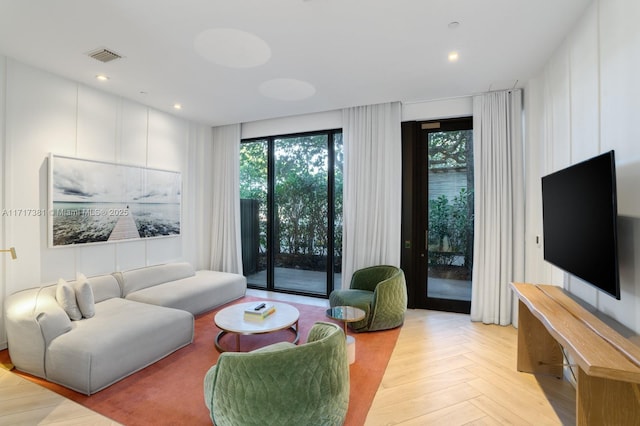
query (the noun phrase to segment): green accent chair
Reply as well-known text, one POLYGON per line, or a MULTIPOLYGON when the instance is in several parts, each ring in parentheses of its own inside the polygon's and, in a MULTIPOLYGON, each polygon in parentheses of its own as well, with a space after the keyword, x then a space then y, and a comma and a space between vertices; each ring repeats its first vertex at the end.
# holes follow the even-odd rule
POLYGON ((349 327, 356 332, 375 331, 395 328, 403 324, 407 306, 407 291, 404 273, 399 267, 385 265, 380 265, 360 269, 353 273, 349 289, 343 290, 334 290, 330 295, 330 306, 353 306, 364 310, 366 314, 365 318, 361 321, 350 323, 349 327))
POLYGON ((223 352, 216 363, 207 373, 204 380, 205 403, 216 426, 275 425, 343 425, 349 402, 349 370, 344 333, 339 325, 325 322, 316 322, 309 332, 307 342, 300 346, 284 341, 247 353, 223 352))

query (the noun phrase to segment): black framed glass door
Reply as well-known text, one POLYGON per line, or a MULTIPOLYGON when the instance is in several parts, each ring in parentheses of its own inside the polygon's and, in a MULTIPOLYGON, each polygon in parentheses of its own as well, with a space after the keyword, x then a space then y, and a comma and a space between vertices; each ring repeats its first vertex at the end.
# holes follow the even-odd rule
POLYGON ((243 269, 250 287, 293 293, 325 297, 334 289, 341 285, 342 201, 342 134, 337 130, 280 136, 243 141, 241 148, 241 180, 240 184, 242 225, 243 269))
POLYGON ((408 216, 411 223, 403 233, 405 240, 403 267, 410 269, 408 280, 412 297, 410 303, 416 307, 466 313, 470 311, 473 258, 473 163, 472 118, 468 118, 416 123, 411 128, 411 138, 404 134, 408 126, 403 126, 403 144, 412 139, 404 149, 411 153, 411 158, 405 159, 405 165, 411 172, 405 174, 405 191, 410 191, 410 202, 402 208, 412 208, 410 216, 403 213, 403 220, 408 216))

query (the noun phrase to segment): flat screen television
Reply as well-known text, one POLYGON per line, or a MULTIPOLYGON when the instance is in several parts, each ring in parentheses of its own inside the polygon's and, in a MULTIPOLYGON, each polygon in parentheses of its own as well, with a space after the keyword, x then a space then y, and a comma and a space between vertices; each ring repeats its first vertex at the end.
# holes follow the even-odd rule
POLYGON ((554 265, 592 285, 619 300, 620 292, 617 241, 617 202, 615 160, 614 150, 542 177, 544 259, 554 265))

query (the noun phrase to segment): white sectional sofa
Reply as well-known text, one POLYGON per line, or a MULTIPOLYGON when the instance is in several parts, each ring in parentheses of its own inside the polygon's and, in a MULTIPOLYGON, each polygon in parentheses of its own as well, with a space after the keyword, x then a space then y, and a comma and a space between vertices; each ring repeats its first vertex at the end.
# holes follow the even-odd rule
POLYGON ((72 321, 56 298, 57 284, 20 291, 10 296, 5 305, 8 348, 12 363, 20 370, 88 395, 97 392, 181 348, 192 342, 194 330, 194 315, 204 312, 243 296, 246 291, 246 279, 242 275, 211 271, 196 271, 187 263, 170 263, 88 278, 95 304, 94 317, 72 321))
POLYGON ((122 287, 123 297, 129 300, 184 310, 194 315, 208 311, 215 307, 244 296, 246 289, 246 280, 242 275, 206 270, 195 271, 189 263, 175 263, 129 270, 116 275, 120 280, 122 287))

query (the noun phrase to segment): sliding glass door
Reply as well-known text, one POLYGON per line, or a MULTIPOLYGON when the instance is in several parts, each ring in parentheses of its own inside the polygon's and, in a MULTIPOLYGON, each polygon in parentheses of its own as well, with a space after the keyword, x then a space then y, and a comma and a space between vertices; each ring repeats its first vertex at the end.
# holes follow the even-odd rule
POLYGON ((272 137, 263 139, 243 141, 241 148, 241 188, 243 265, 249 286, 279 291, 324 296, 340 284, 342 213, 342 148, 341 133, 334 131, 272 137))

